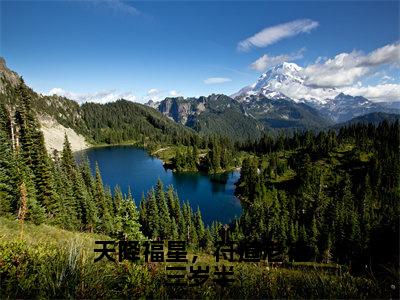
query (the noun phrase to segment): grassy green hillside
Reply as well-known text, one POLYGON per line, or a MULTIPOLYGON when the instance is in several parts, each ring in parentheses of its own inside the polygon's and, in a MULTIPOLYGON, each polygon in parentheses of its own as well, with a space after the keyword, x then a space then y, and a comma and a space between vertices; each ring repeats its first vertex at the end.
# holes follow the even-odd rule
MULTIPOLYGON (((222 289, 210 279, 199 287, 173 287, 165 285, 166 279, 165 263, 132 263, 128 261, 114 263, 104 260, 94 263, 94 240, 107 240, 108 237, 86 233, 70 232, 46 225, 36 225, 25 223, 22 236, 18 221, 0 217, 0 298, 7 298, 119 298, 123 297, 136 298, 146 297, 153 298, 291 298, 363 298, 384 296, 371 278, 351 276, 348 272, 333 265, 300 264, 277 268, 264 263, 231 263, 234 267, 234 281, 230 287, 222 289)), ((213 275, 214 257, 205 253, 195 253, 200 257, 194 265, 201 266, 209 265, 213 275)), ((189 252, 188 257, 193 256, 194 252, 189 252)))

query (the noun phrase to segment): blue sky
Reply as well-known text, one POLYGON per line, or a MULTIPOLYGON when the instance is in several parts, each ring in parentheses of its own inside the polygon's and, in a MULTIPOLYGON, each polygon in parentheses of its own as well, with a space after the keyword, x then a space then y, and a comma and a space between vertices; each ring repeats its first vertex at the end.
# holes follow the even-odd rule
MULTIPOLYGON (((391 60, 386 58, 362 75, 354 75, 348 83, 374 87, 383 83, 391 84, 397 89, 399 84, 398 65, 393 60, 393 53, 398 54, 399 32, 399 2, 369 1, 348 2, 344 1, 246 2, 141 1, 140 2, 115 1, 66 1, 11 1, 1 2, 1 34, 0 55, 5 58, 9 67, 18 72, 33 89, 42 93, 54 91, 66 94, 81 100, 92 97, 112 100, 120 95, 141 102, 151 97, 155 99, 170 95, 198 96, 214 93, 232 94, 244 86, 253 83, 265 69, 283 59, 291 60, 304 67, 318 63, 322 66, 327 59, 333 59, 340 53, 355 53, 355 60, 363 59, 375 50, 389 45, 393 45, 391 60), (265 34, 255 35, 263 30, 265 34)), ((353 66, 347 73, 355 71, 353 66)))

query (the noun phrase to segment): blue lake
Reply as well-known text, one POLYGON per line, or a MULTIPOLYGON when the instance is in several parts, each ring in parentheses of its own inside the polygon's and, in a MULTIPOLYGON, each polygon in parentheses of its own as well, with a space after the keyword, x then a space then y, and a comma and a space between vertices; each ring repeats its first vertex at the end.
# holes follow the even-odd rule
POLYGON ((75 155, 78 161, 84 156, 88 157, 93 172, 94 172, 95 164, 98 163, 102 176, 104 184, 109 186, 113 189, 118 184, 124 193, 127 193, 129 186, 137 206, 139 205, 142 195, 152 188, 160 178, 165 186, 173 185, 181 201, 189 201, 193 209, 200 208, 204 221, 208 224, 215 220, 226 223, 241 215, 241 207, 240 202, 234 195, 235 183, 239 178, 239 172, 234 172, 227 174, 212 176, 199 173, 175 173, 170 170, 164 168, 162 161, 149 155, 145 150, 130 146, 115 146, 111 147, 92 148, 78 152, 75 155))

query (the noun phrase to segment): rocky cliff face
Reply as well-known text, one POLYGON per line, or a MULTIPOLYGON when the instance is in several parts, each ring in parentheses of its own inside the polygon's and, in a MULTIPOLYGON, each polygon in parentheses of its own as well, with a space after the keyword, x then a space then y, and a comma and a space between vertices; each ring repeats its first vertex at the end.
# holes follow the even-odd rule
POLYGON ((66 134, 71 145, 72 151, 78 151, 86 149, 90 147, 90 145, 85 139, 83 135, 77 133, 72 129, 64 126, 58 123, 55 119, 48 116, 40 116, 39 120, 44 137, 47 151, 52 154, 54 150, 61 151, 63 148, 64 138, 66 134))
POLYGON ((0 78, 3 80, 0 80, 0 92, 4 92, 5 90, 5 86, 7 83, 11 85, 13 87, 17 86, 21 81, 21 79, 19 75, 15 72, 10 70, 6 65, 4 58, 0 57, 0 78))
MULTIPOLYGON (((211 95, 207 97, 191 98, 167 98, 158 104, 158 110, 175 121, 200 131, 206 128, 211 131, 210 125, 227 127, 228 122, 230 129, 226 128, 225 131, 240 131, 247 136, 252 131, 256 132, 271 128, 317 128, 326 126, 330 124, 317 110, 303 103, 296 102, 282 94, 278 93, 264 93, 252 94, 247 94, 243 96, 238 96, 234 99, 225 95, 211 95), (245 132, 239 128, 249 128, 245 132)), ((216 132, 220 129, 215 128, 216 132)))
POLYGON ((162 113, 174 121, 182 124, 194 129, 199 132, 204 133, 215 133, 231 137, 239 138, 243 134, 243 138, 259 136, 264 129, 264 126, 256 120, 246 114, 241 103, 225 95, 219 94, 213 94, 207 97, 191 98, 185 98, 181 97, 171 98, 167 98, 159 103, 156 107, 162 113))
POLYGON ((8 112, 9 123, 11 127, 15 126, 14 118, 15 113, 19 105, 19 100, 12 91, 21 84, 27 90, 31 96, 31 107, 36 114, 41 126, 41 130, 43 133, 47 150, 51 153, 55 149, 60 151, 63 147, 64 135, 67 135, 71 144, 71 148, 75 151, 87 148, 91 145, 85 139, 83 135, 77 133, 76 129, 82 121, 79 112, 79 105, 73 101, 57 96, 43 96, 36 93, 26 86, 20 76, 15 72, 8 68, 4 59, 0 57, 0 100, 8 112), (76 124, 75 128, 71 128, 70 124, 76 124))
POLYGON ((158 107, 158 110, 165 115, 177 122, 185 125, 190 115, 195 114, 195 102, 192 109, 192 101, 186 100, 181 97, 175 98, 167 98, 160 103, 158 107))

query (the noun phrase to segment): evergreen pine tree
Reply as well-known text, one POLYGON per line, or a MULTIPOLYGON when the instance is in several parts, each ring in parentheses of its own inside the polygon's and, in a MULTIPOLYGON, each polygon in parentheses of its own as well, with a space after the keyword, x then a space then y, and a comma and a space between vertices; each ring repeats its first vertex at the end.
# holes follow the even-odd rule
POLYGON ((120 232, 117 234, 125 240, 142 240, 143 236, 140 230, 139 216, 134 200, 131 195, 130 190, 127 198, 122 199, 117 216, 121 225, 119 227, 120 232))
POLYGON ((148 194, 147 199, 148 203, 147 210, 147 215, 148 225, 149 237, 154 239, 159 237, 160 228, 159 227, 160 222, 159 221, 159 215, 157 202, 155 192, 153 188, 148 194))
POLYGON ((20 173, 19 171, 21 181, 20 185, 21 193, 20 192, 21 198, 19 204, 19 209, 20 213, 23 208, 24 201, 26 204, 26 212, 24 218, 25 220, 30 221, 37 225, 43 223, 46 219, 45 213, 45 209, 38 203, 36 196, 36 190, 35 185, 33 179, 33 173, 28 167, 24 167, 20 165, 19 167, 20 173))
POLYGON ((95 203, 97 203, 98 207, 100 221, 99 226, 100 231, 104 233, 109 234, 114 232, 112 216, 111 214, 112 206, 110 207, 108 198, 104 190, 103 184, 100 172, 98 165, 96 165, 95 172, 95 186, 94 195, 95 203))
POLYGON ((148 225, 147 208, 147 203, 144 195, 142 192, 142 196, 140 204, 139 217, 139 221, 141 225, 142 231, 145 236, 149 236, 150 234, 148 225))
POLYGON ((17 208, 18 196, 17 169, 16 161, 12 152, 11 146, 8 141, 7 137, 4 131, 0 127, 0 215, 4 216, 12 214, 16 212, 17 208))
POLYGON ((170 215, 163 185, 163 184, 160 179, 158 179, 155 192, 156 196, 157 205, 159 216, 158 221, 159 219, 159 229, 158 233, 159 233, 161 239, 165 239, 169 237, 171 234, 171 222, 170 215))

